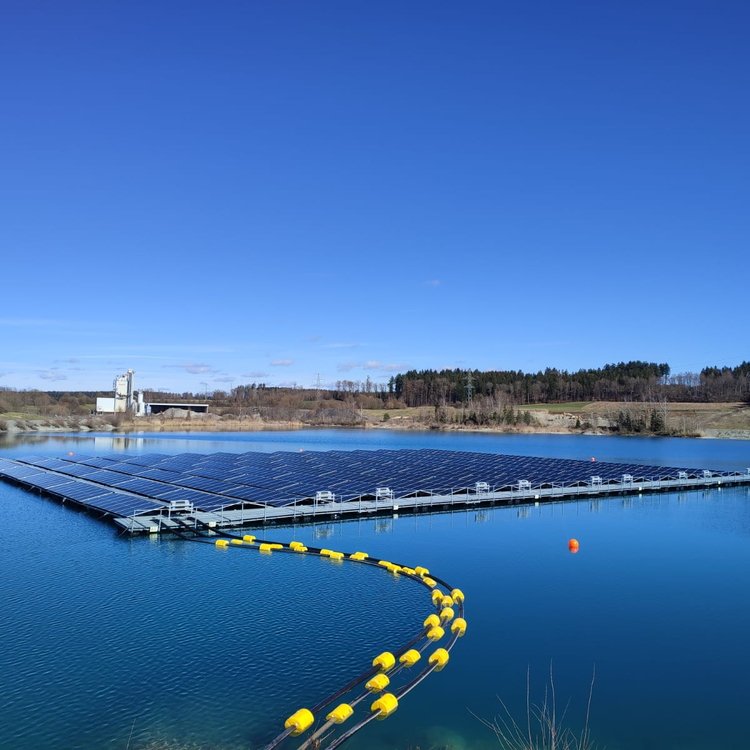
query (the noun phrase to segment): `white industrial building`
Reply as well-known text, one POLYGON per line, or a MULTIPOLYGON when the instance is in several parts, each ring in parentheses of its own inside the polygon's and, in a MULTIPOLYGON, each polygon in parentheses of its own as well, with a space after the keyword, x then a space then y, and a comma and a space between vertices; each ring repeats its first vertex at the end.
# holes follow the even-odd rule
POLYGON ((113 386, 114 397, 99 397, 96 401, 96 413, 101 414, 126 414, 137 417, 164 412, 171 408, 180 409, 199 413, 208 411, 208 403, 189 403, 145 402, 143 392, 134 388, 134 370, 130 369, 127 372, 115 378, 113 386))

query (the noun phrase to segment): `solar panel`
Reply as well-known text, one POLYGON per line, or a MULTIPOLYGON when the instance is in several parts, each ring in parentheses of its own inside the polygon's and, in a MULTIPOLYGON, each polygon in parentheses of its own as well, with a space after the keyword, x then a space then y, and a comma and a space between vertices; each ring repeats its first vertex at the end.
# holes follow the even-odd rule
POLYGON ((154 501, 125 494, 116 492, 110 492, 97 496, 86 501, 86 505, 109 514, 119 516, 131 516, 164 509, 163 505, 154 501))

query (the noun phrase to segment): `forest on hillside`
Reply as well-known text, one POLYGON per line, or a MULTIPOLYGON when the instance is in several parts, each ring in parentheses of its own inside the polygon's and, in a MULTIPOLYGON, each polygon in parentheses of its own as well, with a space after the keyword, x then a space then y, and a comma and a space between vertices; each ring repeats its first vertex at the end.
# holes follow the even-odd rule
POLYGON ((520 405, 591 401, 655 402, 737 402, 750 400, 750 361, 734 367, 706 367, 701 372, 672 375, 668 364, 632 361, 626 363, 608 364, 596 369, 583 369, 573 372, 551 368, 534 373, 518 371, 440 370, 409 371, 394 377, 389 385, 389 391, 407 406, 439 406, 465 404, 477 398, 490 398, 502 403, 520 405))

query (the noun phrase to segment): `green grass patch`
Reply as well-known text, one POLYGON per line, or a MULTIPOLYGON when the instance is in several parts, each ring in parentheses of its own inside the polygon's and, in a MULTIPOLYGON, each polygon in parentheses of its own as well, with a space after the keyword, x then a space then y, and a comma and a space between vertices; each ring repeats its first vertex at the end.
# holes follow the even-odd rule
POLYGON ((515 408, 521 411, 527 410, 532 411, 545 411, 556 414, 565 413, 579 413, 591 407, 592 402, 565 402, 563 403, 537 404, 521 405, 515 408))

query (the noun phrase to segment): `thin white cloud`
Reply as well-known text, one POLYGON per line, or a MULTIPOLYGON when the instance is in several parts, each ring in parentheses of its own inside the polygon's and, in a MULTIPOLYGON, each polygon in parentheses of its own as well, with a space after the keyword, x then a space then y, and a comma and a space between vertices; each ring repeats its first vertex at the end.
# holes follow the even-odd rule
POLYGON ((48 381, 63 381, 69 379, 65 373, 60 372, 58 368, 52 368, 47 370, 38 372, 39 378, 48 381))
POLYGON ((424 285, 430 287, 436 287, 441 286, 442 282, 441 280, 437 279, 435 279, 425 280, 424 285))
POLYGON ((269 373, 261 371, 253 371, 246 373, 242 373, 242 378, 261 378, 268 377, 269 373))
POLYGON ((286 367, 290 366, 294 364, 294 359, 275 359, 270 362, 270 365, 276 367, 286 367))
POLYGON ((228 376, 222 376, 224 377, 219 377, 213 378, 213 382, 222 383, 233 383, 235 379, 234 377, 228 376))
POLYGON ((183 364, 169 365, 165 365, 162 367, 169 368, 180 369, 189 374, 209 374, 219 372, 213 367, 204 363, 181 363, 183 364))
POLYGON ((377 360, 370 360, 364 363, 364 369, 369 370, 376 370, 384 372, 398 372, 407 369, 407 365, 403 363, 384 363, 377 360))

